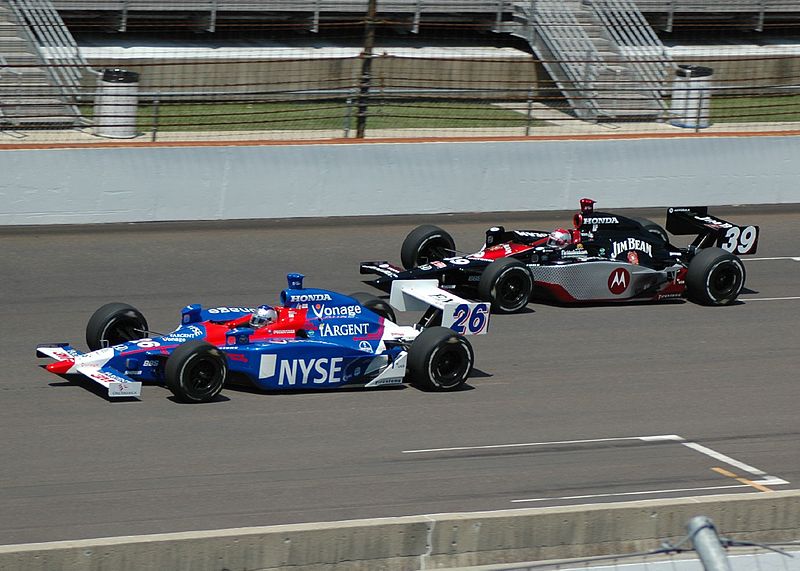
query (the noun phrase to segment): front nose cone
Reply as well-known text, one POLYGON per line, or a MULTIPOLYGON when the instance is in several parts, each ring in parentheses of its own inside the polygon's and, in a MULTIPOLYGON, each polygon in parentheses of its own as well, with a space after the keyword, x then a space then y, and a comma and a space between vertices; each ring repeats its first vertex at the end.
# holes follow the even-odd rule
POLYGON ((46 369, 51 372, 57 374, 66 374, 75 364, 75 360, 65 360, 63 361, 59 361, 46 365, 46 369))

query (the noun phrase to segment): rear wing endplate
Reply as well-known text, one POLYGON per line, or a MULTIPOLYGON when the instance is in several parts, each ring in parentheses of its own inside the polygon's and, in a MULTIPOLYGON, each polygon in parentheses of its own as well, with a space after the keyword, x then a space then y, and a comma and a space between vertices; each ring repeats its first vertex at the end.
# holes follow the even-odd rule
POLYGON ((435 280, 397 280, 393 282, 390 295, 390 305, 401 311, 419 311, 434 308, 442 312, 442 326, 450 328, 462 335, 478 335, 487 333, 489 323, 491 307, 490 303, 468 301, 438 287, 439 283, 435 280))
POLYGON ((666 230, 674 235, 699 235, 694 245, 702 248, 714 245, 736 255, 755 254, 757 250, 759 233, 759 227, 754 225, 740 226, 708 214, 708 207, 672 207, 667 210, 666 230))

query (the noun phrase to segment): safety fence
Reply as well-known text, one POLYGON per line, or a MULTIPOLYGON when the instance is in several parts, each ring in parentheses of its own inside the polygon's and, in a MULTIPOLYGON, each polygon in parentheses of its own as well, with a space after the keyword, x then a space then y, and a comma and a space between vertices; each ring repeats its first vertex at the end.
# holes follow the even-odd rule
POLYGON ((176 33, 121 34, 77 31, 74 35, 85 65, 63 62, 55 46, 39 46, 41 61, 17 61, 0 51, 0 143, 102 142, 107 140, 158 141, 314 140, 362 138, 545 137, 562 135, 740 133, 800 131, 800 49, 777 32, 748 41, 730 27, 702 37, 689 31, 677 40, 658 30, 666 44, 657 50, 625 43, 618 19, 604 32, 603 21, 581 16, 576 21, 596 38, 597 49, 583 54, 537 50, 511 22, 498 31, 461 23, 428 24, 413 34, 393 20, 372 19, 322 24, 319 32, 311 35, 282 29, 278 21, 248 20, 248 30, 199 36, 176 33), (61 86, 24 84, 26 72, 52 68, 49 77, 75 76, 76 66, 82 77, 79 87, 66 92, 61 86), (641 81, 623 67, 628 62, 663 71, 648 84, 648 100, 641 96, 641 81), (553 70, 568 62, 570 67, 593 72, 555 77, 553 70), (61 116, 51 105, 55 96, 64 100, 71 114, 61 116), (367 46, 364 31, 372 26, 373 41, 367 46), (591 116, 580 110, 588 108, 602 110, 591 116), (600 44, 606 32, 609 44, 600 44), (654 93, 660 104, 651 104, 654 93))

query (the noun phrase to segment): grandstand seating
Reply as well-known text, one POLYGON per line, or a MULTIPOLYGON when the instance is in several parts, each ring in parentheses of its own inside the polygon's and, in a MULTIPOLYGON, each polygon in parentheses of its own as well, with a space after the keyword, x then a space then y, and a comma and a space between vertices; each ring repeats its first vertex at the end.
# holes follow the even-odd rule
MULTIPOLYGON (((229 19, 239 21, 243 18, 261 18, 270 13, 288 13, 295 17, 305 17, 312 27, 325 17, 331 18, 346 14, 365 14, 369 0, 172 0, 168 2, 161 0, 53 0, 54 6, 65 16, 103 16, 113 19, 118 29, 123 30, 136 18, 149 19, 156 13, 195 13, 197 25, 213 31, 216 25, 229 19)), ((427 17, 442 21, 459 22, 463 15, 480 16, 483 21, 498 23, 512 19, 521 8, 535 4, 529 0, 379 0, 378 13, 405 16, 414 26, 427 17)), ((738 14, 755 16, 755 22, 763 25, 765 18, 790 14, 800 17, 800 6, 796 0, 633 0, 640 11, 657 21, 672 24, 684 14, 738 14)), ((751 26, 750 20, 742 19, 741 25, 751 26)), ((587 5, 592 0, 582 0, 587 5)))

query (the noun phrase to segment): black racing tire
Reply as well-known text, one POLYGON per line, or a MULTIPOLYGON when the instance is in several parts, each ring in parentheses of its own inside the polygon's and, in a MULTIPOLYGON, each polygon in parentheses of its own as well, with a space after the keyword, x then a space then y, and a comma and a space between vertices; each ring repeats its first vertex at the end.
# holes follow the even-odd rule
POLYGON ((464 385, 474 365, 474 353, 470 343, 465 337, 456 333, 452 329, 441 327, 431 327, 422 331, 412 343, 408 351, 407 366, 411 382, 416 386, 424 390, 441 392, 458 390, 464 385))
POLYGON ((179 345, 167 359, 165 370, 166 385, 179 401, 189 403, 199 403, 210 402, 218 396, 222 389, 227 378, 228 367, 225 355, 220 349, 204 341, 198 340, 192 340, 179 345))
POLYGON ((661 242, 665 243, 665 244, 669 243, 669 235, 663 227, 656 223, 646 218, 641 218, 635 217, 631 219, 641 224, 644 229, 659 238, 661 242))
POLYGON ((142 313, 133 306, 118 302, 114 302, 104 305, 96 310, 87 323, 86 332, 86 341, 90 350, 94 351, 104 347, 116 345, 143 338, 143 332, 148 332, 148 324, 142 313))
POLYGON ((411 269, 415 267, 452 256, 455 249, 455 241, 448 232, 434 225, 421 225, 410 232, 405 239, 401 247, 401 263, 405 269, 411 269))
POLYGON ((493 311, 497 313, 514 313, 523 309, 529 301, 533 288, 533 280, 529 270, 522 262, 512 258, 501 258, 489 264, 481 275, 478 285, 478 296, 481 300, 491 302, 493 311))
POLYGON ((687 298, 702 305, 717 306, 732 304, 737 298, 744 286, 746 275, 744 264, 737 256, 720 248, 712 247, 700 251, 690 261, 686 277, 687 298))
POLYGON ((382 317, 392 322, 396 323, 396 316, 393 308, 384 300, 380 299, 373 295, 365 292, 357 292, 349 295, 361 305, 382 317))

